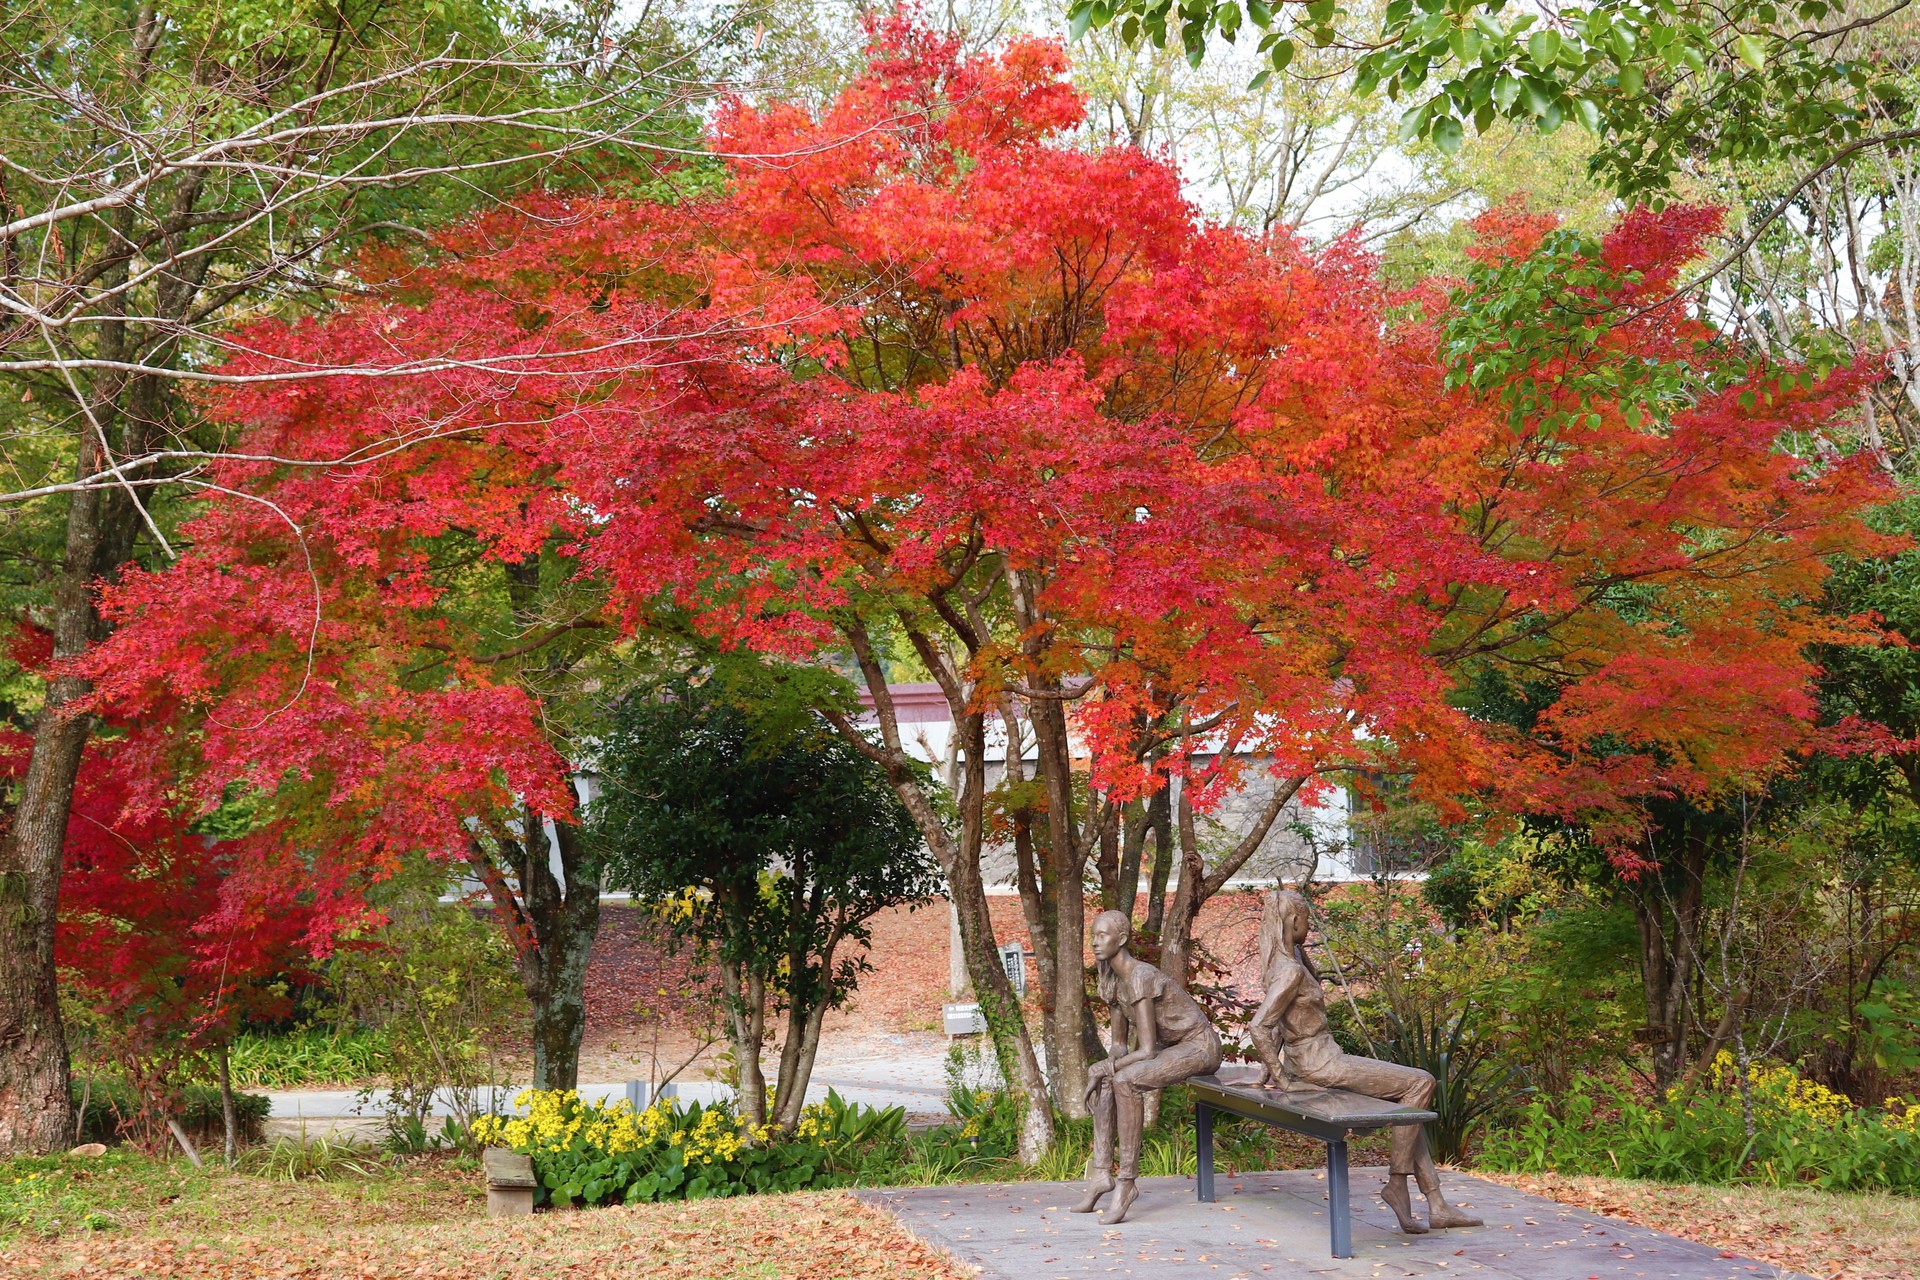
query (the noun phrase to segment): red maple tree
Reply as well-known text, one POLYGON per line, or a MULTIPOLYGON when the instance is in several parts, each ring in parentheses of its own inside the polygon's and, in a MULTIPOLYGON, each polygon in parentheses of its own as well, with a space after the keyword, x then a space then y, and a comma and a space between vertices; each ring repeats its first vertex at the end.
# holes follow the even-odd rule
MULTIPOLYGON (((900 17, 875 23, 867 70, 821 112, 734 103, 717 119, 714 150, 734 158, 721 194, 681 205, 542 197, 453 230, 417 262, 389 264, 380 295, 318 323, 256 328, 247 340, 279 361, 365 349, 442 362, 430 375, 230 389, 217 402, 261 456, 352 459, 351 465, 228 464, 208 505, 181 566, 127 579, 107 596, 120 629, 90 664, 106 696, 134 707, 164 696, 206 717, 193 784, 204 801, 237 779, 353 811, 369 854, 399 840, 461 855, 479 813, 569 816, 564 747, 545 731, 529 662, 589 628, 627 635, 668 616, 722 644, 791 657, 848 656, 879 718, 873 740, 834 705, 821 711, 886 768, 950 879, 973 977, 1013 1080, 1028 1094, 1026 1153, 1050 1140, 1045 1094, 1070 1113, 1081 1105, 1083 873, 1092 858, 1105 874, 1129 806, 1181 776, 1182 883, 1163 941, 1177 977, 1194 913, 1254 852, 1288 801, 1363 770, 1404 769, 1434 802, 1580 813, 1601 824, 1650 790, 1704 794, 1780 767, 1812 734, 1807 645, 1871 635, 1813 609, 1828 557, 1879 547, 1857 516, 1885 492, 1870 465, 1775 447, 1845 411, 1852 385, 1731 355, 1665 291, 1713 223, 1698 210, 1630 215, 1602 245, 1563 248, 1575 320, 1457 376, 1461 309, 1443 283, 1395 294, 1351 238, 1317 250, 1285 232, 1256 238, 1200 218, 1166 162, 1123 148, 1090 154, 1063 139, 1082 111, 1057 45, 1027 39, 978 57, 900 17), (996 816, 988 739, 1019 733, 1021 884, 1041 959, 1047 1076, 992 950, 979 858, 996 816), (908 750, 886 684, 904 666, 939 681, 955 719, 958 822, 951 830, 908 750), (1253 760, 1275 774, 1273 797, 1238 848, 1209 868, 1193 840, 1192 810, 1218 801, 1253 760), (1524 735, 1462 707, 1461 683, 1488 671, 1552 679, 1559 695, 1539 734, 1524 735), (443 551, 456 542, 475 566, 535 568, 510 635, 479 626, 443 551), (1685 395, 1643 395, 1648 370, 1666 370, 1685 395)), ((1538 263, 1545 226, 1497 217, 1482 229, 1492 262, 1538 263)))

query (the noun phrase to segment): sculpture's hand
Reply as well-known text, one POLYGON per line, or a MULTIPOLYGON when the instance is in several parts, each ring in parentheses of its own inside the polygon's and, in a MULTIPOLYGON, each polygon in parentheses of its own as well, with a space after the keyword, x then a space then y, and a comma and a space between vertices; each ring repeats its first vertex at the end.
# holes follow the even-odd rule
POLYGON ((1084 1094, 1084 1100, 1091 1104, 1092 1099, 1101 1081, 1111 1078, 1113 1071, 1112 1058, 1092 1064, 1088 1070, 1088 1081, 1084 1094))

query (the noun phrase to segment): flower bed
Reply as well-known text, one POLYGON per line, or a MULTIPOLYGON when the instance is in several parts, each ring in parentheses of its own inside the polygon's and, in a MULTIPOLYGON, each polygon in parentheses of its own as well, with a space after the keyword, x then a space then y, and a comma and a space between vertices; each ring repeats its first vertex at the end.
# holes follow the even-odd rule
POLYGON ((676 1109, 668 1099, 636 1113, 624 1100, 606 1106, 583 1102, 574 1091, 526 1091, 514 1101, 528 1111, 521 1117, 483 1117, 474 1125, 474 1138, 483 1145, 501 1146, 530 1155, 540 1183, 539 1202, 562 1205, 692 1199, 842 1185, 853 1180, 862 1152, 877 1145, 897 1145, 904 1135, 905 1117, 900 1109, 877 1110, 846 1103, 831 1093, 827 1101, 806 1107, 793 1135, 746 1123, 727 1102, 676 1109))
POLYGON ((1539 1100, 1527 1105, 1517 1125, 1488 1134, 1479 1163, 1505 1172, 1582 1174, 1718 1184, 1809 1185, 1837 1191, 1883 1190, 1920 1195, 1920 1107, 1904 1099, 1888 1099, 1883 1109, 1864 1108, 1783 1066, 1753 1065, 1743 1085, 1729 1055, 1721 1054, 1698 1089, 1673 1091, 1665 1100, 1647 1103, 1612 1085, 1589 1080, 1576 1083, 1553 1107, 1539 1100))

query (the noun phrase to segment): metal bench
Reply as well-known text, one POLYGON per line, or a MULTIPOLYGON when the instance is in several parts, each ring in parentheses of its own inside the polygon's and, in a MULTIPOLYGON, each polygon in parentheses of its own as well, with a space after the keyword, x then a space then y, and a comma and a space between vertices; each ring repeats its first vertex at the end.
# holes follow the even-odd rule
POLYGON ((1213 1134, 1215 1113, 1220 1112, 1257 1121, 1317 1138, 1327 1145, 1327 1177, 1332 1257, 1353 1257, 1348 1183, 1347 1137, 1353 1133, 1436 1120, 1438 1114, 1347 1091, 1300 1086, 1290 1089, 1258 1088, 1256 1074, 1243 1079, 1223 1079, 1217 1073, 1188 1080, 1195 1102, 1198 1200, 1203 1203, 1214 1203, 1213 1134))

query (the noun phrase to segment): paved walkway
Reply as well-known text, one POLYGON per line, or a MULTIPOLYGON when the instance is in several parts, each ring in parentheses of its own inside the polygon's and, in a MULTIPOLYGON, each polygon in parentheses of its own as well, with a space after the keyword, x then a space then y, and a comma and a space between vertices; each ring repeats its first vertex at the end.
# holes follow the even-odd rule
POLYGON ((1218 1178, 1218 1203, 1198 1205, 1192 1178, 1142 1178, 1140 1198, 1125 1224, 1104 1228, 1094 1216, 1066 1212, 1079 1195, 1078 1184, 1040 1183, 871 1190, 855 1193, 892 1213, 910 1233, 979 1271, 982 1280, 1110 1280, 1117 1278, 1248 1280, 1304 1275, 1372 1280, 1469 1275, 1500 1280, 1805 1280, 1773 1267, 1457 1173, 1445 1173, 1451 1198, 1487 1220, 1485 1227, 1406 1237, 1378 1196, 1384 1171, 1352 1170, 1354 1258, 1330 1258, 1324 1173, 1308 1170, 1218 1178))

